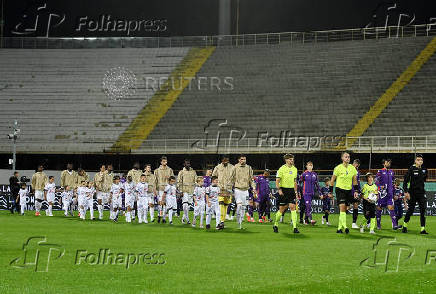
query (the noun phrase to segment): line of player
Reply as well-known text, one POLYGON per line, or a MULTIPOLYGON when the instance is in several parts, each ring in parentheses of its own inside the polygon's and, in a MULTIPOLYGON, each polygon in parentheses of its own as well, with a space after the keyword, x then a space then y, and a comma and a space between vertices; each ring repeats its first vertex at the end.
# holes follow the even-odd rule
MULTIPOLYGON (((101 165, 92 182, 84 170, 74 171, 70 163, 61 174, 62 201, 65 215, 72 214, 73 203, 77 203, 81 218, 85 220, 86 210, 90 209, 90 217, 94 220, 93 197, 97 197, 99 219, 103 219, 103 208, 106 203, 110 205, 110 219, 117 221, 119 212, 122 208, 122 194, 124 193, 127 223, 135 219, 135 210, 138 214, 138 222, 148 223, 147 213, 150 215, 150 221, 154 222, 154 210, 156 205, 158 212, 158 222, 166 222, 167 216, 171 225, 174 214, 177 210, 177 195, 181 199, 183 210, 182 223, 190 224, 189 212, 190 206, 194 204, 193 227, 198 217, 202 228, 204 214, 206 214, 206 228, 210 228, 211 217, 216 214, 216 228, 220 230, 224 229, 225 220, 229 218, 229 207, 233 199, 236 206, 236 219, 241 230, 247 206, 249 210, 247 216, 249 221, 254 221, 253 214, 254 199, 258 200, 259 218, 260 223, 266 221, 271 195, 268 178, 270 173, 267 169, 263 174, 254 178, 252 168, 247 164, 245 155, 239 155, 237 164, 233 165, 229 163, 229 156, 223 156, 220 164, 205 176, 198 176, 192 168, 189 160, 185 160, 183 169, 178 173, 177 181, 165 155, 161 158, 159 167, 152 172, 151 165, 147 164, 143 170, 139 170, 139 162, 128 173, 125 182, 115 175, 111 165, 101 165)), ((273 227, 274 232, 278 232, 278 224, 286 210, 290 210, 294 233, 299 233, 297 226, 297 204, 300 204, 300 223, 316 224, 312 217, 312 201, 317 191, 323 202, 323 210, 322 223, 329 225, 329 215, 333 198, 333 187, 336 183, 336 198, 340 212, 337 233, 349 233, 346 221, 346 211, 353 207, 353 220, 352 227, 363 231, 367 225, 370 229, 370 233, 375 233, 375 222, 380 230, 382 208, 387 208, 391 217, 393 230, 400 228, 407 233, 407 226, 416 204, 419 205, 421 217, 421 233, 425 235, 425 211, 426 207, 424 184, 428 172, 423 166, 423 155, 416 156, 414 165, 410 167, 404 178, 403 188, 399 187, 399 182, 390 168, 391 159, 382 160, 383 167, 376 175, 366 174, 367 183, 361 188, 359 170, 360 162, 357 158, 350 165, 350 154, 344 151, 341 156, 342 163, 335 167, 332 177, 325 179, 325 186, 321 189, 318 183, 318 176, 313 170, 313 162, 307 162, 305 171, 299 176, 294 163, 294 156, 288 153, 284 157, 285 164, 277 171, 276 180, 278 210, 273 227), (362 201, 365 219, 357 226, 358 206, 362 201), (397 225, 403 214, 403 203, 407 210, 405 220, 402 226, 397 225)), ((40 215, 41 204, 45 199, 48 203, 47 215, 52 216, 52 210, 56 189, 53 176, 48 178, 43 171, 43 167, 39 166, 37 171, 32 177, 32 188, 35 193, 35 215, 40 215)), ((18 195, 23 199, 27 190, 24 184, 18 195)))

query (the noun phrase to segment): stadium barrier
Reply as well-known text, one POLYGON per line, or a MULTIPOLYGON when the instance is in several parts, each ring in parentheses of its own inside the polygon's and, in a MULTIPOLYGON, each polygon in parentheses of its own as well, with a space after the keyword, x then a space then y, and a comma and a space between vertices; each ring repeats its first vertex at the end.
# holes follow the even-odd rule
POLYGON ((178 47, 238 46, 259 45, 271 45, 283 43, 310 43, 344 41, 350 41, 372 39, 401 38, 407 37, 436 36, 436 24, 427 24, 403 26, 389 26, 351 29, 301 32, 287 32, 255 34, 203 36, 163 37, 122 37, 114 38, 79 37, 57 38, 35 37, 5 37, 0 40, 0 48, 54 49, 104 48, 155 48, 178 47))
MULTIPOLYGON (((301 136, 295 135, 275 137, 267 137, 260 135, 256 138, 241 138, 231 134, 227 137, 222 134, 218 137, 191 139, 152 139, 143 141, 142 139, 129 139, 133 142, 137 140, 138 148, 129 150, 124 148, 108 147, 113 145, 114 140, 97 139, 87 142, 82 142, 78 145, 74 145, 77 149, 73 152, 64 151, 64 153, 89 153, 90 147, 98 147, 101 151, 94 154, 108 153, 117 154, 180 154, 187 153, 191 154, 218 153, 238 154, 243 153, 247 154, 260 153, 286 153, 290 152, 301 153, 347 150, 358 153, 436 153, 436 136, 365 136, 355 137, 333 136, 301 136)), ((47 138, 35 138, 30 141, 23 139, 17 140, 17 153, 48 153, 59 154, 67 143, 78 143, 72 139, 64 139, 58 142, 53 140, 47 145, 47 138), (28 142, 32 148, 27 150, 28 142)), ((11 143, 3 140, 0 144, 0 150, 12 149, 11 143)))

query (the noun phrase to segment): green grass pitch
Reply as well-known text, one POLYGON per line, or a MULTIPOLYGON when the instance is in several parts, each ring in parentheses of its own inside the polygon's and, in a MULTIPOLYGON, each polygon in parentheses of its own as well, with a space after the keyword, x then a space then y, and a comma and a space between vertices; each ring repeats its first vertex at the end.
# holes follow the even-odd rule
MULTIPOLYGON (((436 217, 427 217, 429 236, 419 235, 419 217, 414 216, 410 222, 408 234, 391 231, 389 216, 383 216, 382 223, 385 228, 373 235, 352 229, 349 235, 336 235, 337 215, 330 215, 332 226, 320 225, 321 215, 313 215, 318 222, 314 227, 299 225, 301 234, 291 234, 290 213, 285 214, 285 223, 279 225, 280 232, 274 235, 271 224, 245 223, 245 230, 239 231, 235 222, 227 222, 225 231, 209 231, 180 224, 180 218, 175 218, 175 225, 161 224, 127 224, 121 216, 119 222, 80 220, 76 217, 64 217, 61 212, 55 212, 55 217, 34 217, 32 211, 26 212, 26 216, 12 215, 7 211, 0 211, 0 293, 366 293, 436 293, 436 217), (24 264, 23 244, 29 237, 44 236, 47 242, 59 246, 50 256, 47 271, 37 272, 35 266, 29 263, 36 254, 35 244, 26 251, 28 258, 26 267, 16 267, 24 264), (97 265, 91 254, 108 248, 107 253, 119 254, 119 260, 109 259, 103 264, 103 256, 97 265), (125 261, 129 253, 132 264, 127 268, 125 261), (380 237, 389 237, 393 239, 382 239, 377 247, 373 247, 380 237), (65 250, 63 256, 56 259, 61 249, 65 250), (19 257, 15 264, 10 262, 19 257), (85 263, 87 253, 89 263, 85 263)), ((39 255, 41 262, 49 256, 44 252, 39 255)), ((41 252, 48 247, 36 245, 41 252)), ((351 215, 346 221, 351 226, 351 215)))

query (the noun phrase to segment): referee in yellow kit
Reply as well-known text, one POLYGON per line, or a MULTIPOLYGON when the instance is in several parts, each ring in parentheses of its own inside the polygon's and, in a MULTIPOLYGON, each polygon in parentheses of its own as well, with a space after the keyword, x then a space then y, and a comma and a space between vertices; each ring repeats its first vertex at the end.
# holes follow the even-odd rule
POLYGON ((293 227, 293 233, 299 233, 297 225, 296 199, 298 198, 297 191, 297 169, 294 165, 294 156, 291 154, 285 154, 284 156, 285 164, 281 166, 277 172, 276 179, 276 187, 278 191, 279 195, 278 199, 279 205, 279 209, 276 214, 275 221, 273 227, 273 231, 278 234, 278 224, 280 219, 282 215, 289 207, 291 211, 291 216, 293 227))
POLYGON ((331 177, 330 186, 330 192, 333 192, 333 187, 336 180, 336 190, 335 188, 337 202, 338 202, 340 212, 337 233, 343 233, 342 229, 344 229, 346 234, 348 234, 349 230, 346 224, 346 212, 347 206, 351 205, 354 201, 354 199, 357 199, 360 193, 360 186, 357 181, 357 171, 355 167, 350 164, 350 154, 346 151, 341 154, 342 163, 338 165, 334 168, 333 176, 331 177), (352 189, 354 186, 354 196, 352 193, 352 189))

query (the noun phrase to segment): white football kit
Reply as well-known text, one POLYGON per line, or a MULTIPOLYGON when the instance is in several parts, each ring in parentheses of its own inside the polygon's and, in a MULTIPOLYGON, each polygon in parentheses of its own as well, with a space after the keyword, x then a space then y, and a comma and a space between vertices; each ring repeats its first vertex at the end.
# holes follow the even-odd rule
POLYGON ((194 206, 194 211, 193 226, 195 226, 197 216, 200 216, 200 227, 204 226, 203 225, 203 218, 205 211, 205 203, 206 191, 206 187, 200 186, 196 186, 193 193, 193 197, 195 201, 194 206))
POLYGON ((177 205, 176 192, 177 194, 176 186, 174 185, 167 184, 164 191, 166 194, 166 206, 167 210, 172 209, 177 210, 177 205))
POLYGON ((118 208, 122 208, 122 202, 121 193, 122 185, 121 183, 117 184, 113 183, 111 187, 110 193, 111 195, 111 206, 113 209, 118 208))
POLYGON ((216 227, 218 227, 220 220, 220 209, 218 201, 218 197, 220 193, 220 188, 217 186, 212 186, 212 185, 206 188, 206 194, 208 197, 211 205, 206 204, 206 225, 210 225, 211 219, 213 212, 215 212, 216 218, 216 227))
POLYGON ((47 193, 46 194, 46 198, 47 202, 51 202, 53 203, 55 199, 55 197, 56 187, 54 181, 53 183, 48 183, 46 184, 44 189, 47 193))
MULTIPOLYGON (((150 202, 148 190, 148 183, 144 182, 140 182, 136 185, 135 190, 136 192, 138 197, 137 198, 138 220, 139 223, 145 222, 146 223, 148 222, 147 217, 147 212, 148 206, 150 202)), ((153 220, 153 216, 151 214, 151 220, 153 220)))
POLYGON ((136 199, 135 194, 135 186, 134 182, 126 182, 123 184, 125 199, 125 207, 130 206, 128 207, 133 208, 136 199))
POLYGON ((24 212, 26 209, 28 193, 28 190, 26 189, 20 189, 19 192, 20 203, 21 214, 24 214, 24 212))

